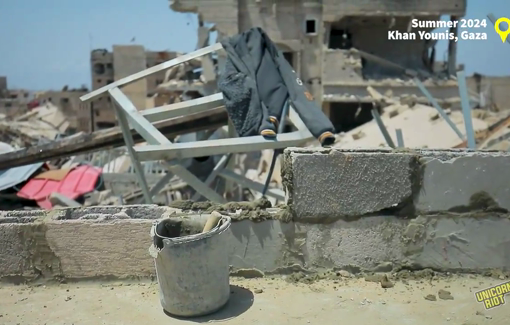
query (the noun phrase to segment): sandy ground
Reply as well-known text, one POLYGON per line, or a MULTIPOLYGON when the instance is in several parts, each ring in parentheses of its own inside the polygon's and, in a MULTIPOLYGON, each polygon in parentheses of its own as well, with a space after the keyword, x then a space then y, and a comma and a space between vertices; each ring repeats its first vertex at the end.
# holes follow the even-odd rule
POLYGON ((174 324, 217 322, 229 324, 356 324, 371 325, 397 324, 428 325, 453 324, 466 325, 484 324, 510 325, 510 303, 488 310, 475 300, 474 292, 505 281, 490 278, 467 276, 455 276, 446 279, 413 281, 396 281, 394 287, 385 289, 378 283, 368 282, 363 279, 347 278, 334 281, 320 281, 312 284, 290 283, 281 279, 231 279, 231 298, 227 306, 213 315, 197 319, 176 319, 165 315, 160 307, 157 284, 149 282, 55 284, 24 286, 2 285, 0 289, 0 324, 41 325, 54 325, 67 324, 84 325, 113 324, 117 325, 174 324), (437 297, 440 289, 450 291, 453 299, 445 300, 437 297), (428 295, 435 295, 437 300, 433 301, 424 298, 428 295))

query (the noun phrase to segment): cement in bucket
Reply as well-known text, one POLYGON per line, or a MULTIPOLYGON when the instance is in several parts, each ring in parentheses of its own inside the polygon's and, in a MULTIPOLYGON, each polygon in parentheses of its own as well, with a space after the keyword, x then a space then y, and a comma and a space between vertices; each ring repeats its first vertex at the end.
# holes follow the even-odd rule
POLYGON ((215 312, 227 303, 230 295, 228 252, 228 234, 226 230, 230 227, 231 219, 227 216, 222 216, 219 222, 211 231, 201 233, 210 215, 197 215, 180 218, 169 218, 156 221, 151 228, 151 235, 153 239, 153 244, 150 249, 150 254, 154 257, 160 292, 160 302, 165 312, 171 315, 183 317, 192 317, 201 316, 215 312))

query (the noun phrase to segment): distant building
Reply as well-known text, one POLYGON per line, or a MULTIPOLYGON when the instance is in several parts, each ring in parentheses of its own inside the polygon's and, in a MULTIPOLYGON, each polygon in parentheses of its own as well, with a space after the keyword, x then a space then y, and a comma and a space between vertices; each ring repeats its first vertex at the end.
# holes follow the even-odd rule
MULTIPOLYGON (((111 52, 105 49, 96 49, 91 52, 91 61, 92 89, 94 90, 102 87, 119 79, 174 58, 179 54, 177 52, 157 51, 145 51, 144 47, 139 45, 114 45, 111 52)), ((123 91, 131 100, 139 110, 144 110, 151 101, 147 101, 147 95, 154 91, 159 84, 163 83, 165 71, 163 71, 124 87, 123 91)), ((93 119, 94 129, 99 129, 112 127, 117 124, 113 104, 109 96, 103 96, 91 102, 93 113, 91 115, 93 119)))
POLYGON ((69 124, 68 133, 82 132, 89 132, 91 127, 90 124, 91 119, 90 115, 91 111, 91 106, 90 102, 83 102, 78 98, 90 92, 87 88, 69 89, 66 87, 60 91, 47 91, 35 93, 34 98, 34 104, 39 105, 50 102, 60 108, 69 124))
POLYGON ((28 104, 32 98, 32 94, 28 90, 18 89, 9 89, 8 86, 7 77, 3 76, 0 76, 0 114, 3 114, 7 116, 11 116, 27 112, 28 108, 28 104))

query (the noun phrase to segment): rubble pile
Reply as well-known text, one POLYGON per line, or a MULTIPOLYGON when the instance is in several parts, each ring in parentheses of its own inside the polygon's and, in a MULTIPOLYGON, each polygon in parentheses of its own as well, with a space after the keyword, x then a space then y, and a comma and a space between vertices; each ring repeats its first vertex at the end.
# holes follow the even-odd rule
MULTIPOLYGON (((446 121, 441 117, 436 108, 431 106, 418 103, 415 96, 405 97, 393 97, 389 94, 381 94, 369 86, 367 90, 371 97, 373 102, 378 106, 383 124, 396 145, 396 130, 401 129, 405 147, 410 148, 431 148, 436 149, 459 148, 465 147, 465 141, 459 137, 446 121)), ((510 138, 510 133, 507 128, 501 125, 510 125, 510 110, 492 111, 486 108, 472 109, 472 121, 478 149, 491 149, 510 147, 510 143, 502 140, 510 138), (507 133, 508 137, 504 137, 507 133)), ((349 131, 338 134, 335 147, 342 148, 372 148, 388 146, 376 121, 373 120, 349 131)), ((463 114, 459 109, 448 109, 444 110, 446 114, 460 131, 462 135, 466 133, 463 114)))

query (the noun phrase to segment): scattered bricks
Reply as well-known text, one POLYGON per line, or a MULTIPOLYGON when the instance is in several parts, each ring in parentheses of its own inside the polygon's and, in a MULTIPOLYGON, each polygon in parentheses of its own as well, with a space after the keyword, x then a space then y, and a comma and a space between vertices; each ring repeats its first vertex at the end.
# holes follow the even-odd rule
POLYGON ((315 220, 319 217, 324 219, 351 216, 359 216, 395 207, 404 203, 413 197, 414 180, 418 159, 416 153, 408 152, 393 152, 389 150, 359 150, 319 149, 303 149, 293 148, 286 150, 283 170, 288 200, 298 221, 315 220))
POLYGON ((453 210, 459 212, 465 212, 475 210, 481 210, 500 207, 504 209, 510 209, 510 158, 510 154, 505 152, 472 152, 461 150, 451 150, 449 151, 422 151, 422 162, 424 166, 423 187, 416 202, 416 210, 427 212, 453 210))

